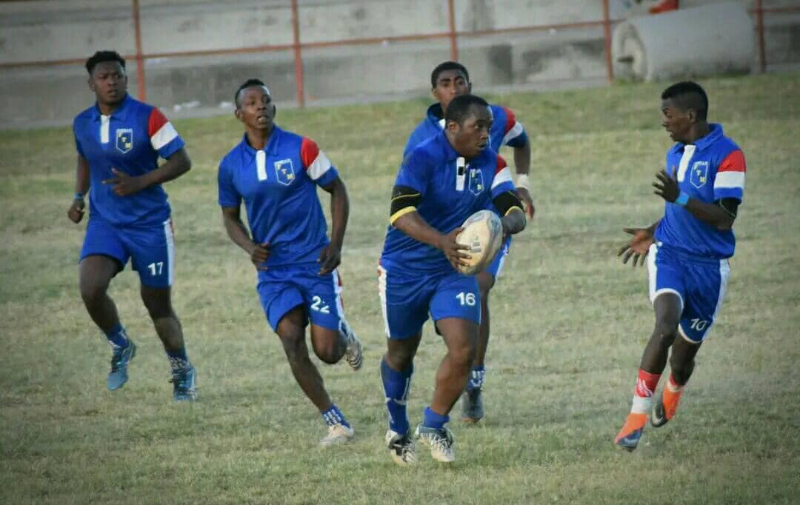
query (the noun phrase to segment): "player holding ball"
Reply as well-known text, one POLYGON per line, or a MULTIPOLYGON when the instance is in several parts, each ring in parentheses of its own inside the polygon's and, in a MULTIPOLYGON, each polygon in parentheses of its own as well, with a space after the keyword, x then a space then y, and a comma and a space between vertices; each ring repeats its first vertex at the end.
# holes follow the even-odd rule
POLYGON ((449 413, 466 386, 475 354, 481 310, 479 289, 475 276, 460 273, 459 269, 467 266, 467 246, 456 243, 462 223, 473 214, 486 208, 491 199, 502 218, 503 235, 515 234, 525 229, 526 219, 505 161, 491 149, 487 149, 493 118, 486 101, 474 95, 463 95, 454 99, 447 108, 444 130, 416 147, 405 156, 392 191, 391 216, 379 267, 379 287, 387 337, 387 351, 381 363, 381 372, 389 418, 386 442, 395 462, 402 465, 416 463, 416 456, 406 409, 413 369, 413 360, 422 336, 422 328, 430 313, 448 349, 437 371, 433 399, 424 412, 423 422, 416 428, 416 436, 430 448, 432 457, 439 462, 454 462, 453 434, 445 426, 449 419, 449 413))

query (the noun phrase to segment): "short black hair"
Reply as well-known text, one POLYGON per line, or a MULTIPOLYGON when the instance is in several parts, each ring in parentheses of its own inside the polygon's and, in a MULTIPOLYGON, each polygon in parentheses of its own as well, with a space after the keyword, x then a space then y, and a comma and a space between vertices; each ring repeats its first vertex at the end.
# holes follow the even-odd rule
POLYGON ((709 106, 707 94, 703 88, 695 82, 689 81, 683 81, 670 86, 663 91, 661 97, 662 100, 672 99, 683 111, 693 109, 697 111, 698 119, 702 120, 706 120, 709 106))
POLYGON ((238 89, 236 90, 234 98, 234 102, 238 110, 241 106, 239 98, 241 91, 249 87, 254 86, 262 86, 266 88, 266 84, 259 79, 255 78, 250 78, 240 85, 238 89))
POLYGON ((483 107, 488 109, 488 103, 482 98, 475 95, 468 94, 456 97, 448 105, 445 115, 445 119, 446 123, 452 121, 460 125, 470 116, 470 113, 473 106, 483 107))
POLYGON ((85 66, 90 76, 91 75, 96 65, 103 62, 118 62, 124 70, 127 67, 124 59, 120 54, 115 51, 97 51, 86 61, 85 66))
POLYGON ((462 72, 469 83, 469 74, 465 66, 457 62, 453 61, 447 61, 440 64, 435 67, 431 74, 431 83, 432 89, 436 87, 439 75, 443 72, 450 70, 458 70, 462 72))

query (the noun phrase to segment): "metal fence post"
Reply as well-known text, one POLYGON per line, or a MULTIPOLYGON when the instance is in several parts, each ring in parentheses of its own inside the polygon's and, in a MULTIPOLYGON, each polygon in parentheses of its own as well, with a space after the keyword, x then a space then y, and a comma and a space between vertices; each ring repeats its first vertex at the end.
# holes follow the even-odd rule
POLYGON ((142 49, 142 42, 140 17, 139 0, 132 0, 133 18, 134 22, 135 42, 136 55, 135 56, 137 68, 138 94, 138 99, 142 101, 146 101, 146 88, 144 66, 144 61, 142 49))
POLYGON ((612 59, 611 29, 611 25, 609 11, 609 0, 603 0, 603 22, 605 45, 605 53, 607 77, 609 83, 613 82, 614 78, 612 59))
POLYGON ((292 12, 293 34, 293 45, 295 61, 295 76, 297 100, 299 107, 304 107, 305 103, 304 82, 304 73, 301 47, 300 42, 299 21, 298 0, 291 0, 292 12))
POLYGON ((458 54, 457 35, 455 21, 455 15, 454 0, 448 0, 448 11, 449 27, 450 49, 450 57, 452 61, 458 61, 458 54))
POLYGON ((756 18, 757 41, 759 54, 759 64, 760 72, 763 73, 766 71, 766 64, 765 43, 764 36, 763 13, 762 0, 755 0, 754 11, 756 18))

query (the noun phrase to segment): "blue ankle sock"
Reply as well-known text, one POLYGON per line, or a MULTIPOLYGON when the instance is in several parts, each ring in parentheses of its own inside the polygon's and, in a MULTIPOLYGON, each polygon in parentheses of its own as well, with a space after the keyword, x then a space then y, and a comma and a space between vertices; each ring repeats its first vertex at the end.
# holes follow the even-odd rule
POLYGON ((178 350, 167 350, 165 351, 170 362, 171 367, 173 371, 178 370, 189 368, 191 366, 186 352, 185 347, 178 350))
POLYGON ((388 364, 384 358, 381 362, 381 376, 385 393, 386 405, 389 415, 389 428, 397 433, 404 434, 409 431, 409 423, 406 404, 410 388, 411 380, 413 373, 413 364, 403 371, 399 372, 392 369, 388 364))
POLYGON ((485 365, 479 365, 473 367, 471 371, 469 380, 467 386, 467 390, 481 389, 484 383, 485 377, 485 365))
POLYGON ((332 404, 330 408, 325 411, 321 413, 324 420, 328 426, 332 426, 336 424, 341 424, 347 427, 350 427, 350 425, 347 421, 342 413, 336 405, 332 404))
POLYGON ((424 411, 424 415, 423 426, 439 430, 443 429, 444 426, 450 419, 448 415, 440 415, 431 410, 429 406, 424 411))
POLYGON ((117 325, 109 331, 105 333, 106 337, 111 345, 115 347, 122 348, 128 348, 129 342, 126 332, 123 326, 118 322, 117 325))

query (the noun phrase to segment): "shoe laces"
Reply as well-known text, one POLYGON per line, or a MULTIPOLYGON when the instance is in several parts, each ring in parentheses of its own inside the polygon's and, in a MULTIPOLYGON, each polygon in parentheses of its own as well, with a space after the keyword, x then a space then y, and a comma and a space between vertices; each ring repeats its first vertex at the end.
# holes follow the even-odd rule
POLYGON ((448 451, 451 449, 453 441, 452 435, 449 431, 445 430, 437 430, 436 432, 428 435, 428 439, 431 446, 440 451, 448 451))
POLYGON ((169 382, 174 384, 176 389, 181 390, 188 390, 189 386, 188 381, 189 372, 190 368, 185 368, 173 371, 173 375, 169 382))

